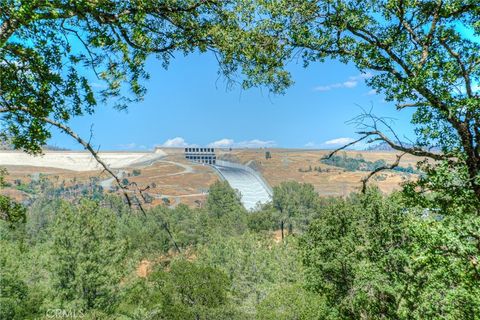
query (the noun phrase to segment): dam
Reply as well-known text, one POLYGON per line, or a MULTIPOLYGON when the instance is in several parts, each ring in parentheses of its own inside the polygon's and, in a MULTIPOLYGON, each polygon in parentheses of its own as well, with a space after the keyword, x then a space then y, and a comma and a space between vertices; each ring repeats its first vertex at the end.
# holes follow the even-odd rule
POLYGON ((221 176, 224 179, 229 183, 232 188, 238 190, 241 195, 241 201, 243 205, 247 210, 252 211, 259 205, 265 204, 271 201, 273 192, 267 183, 258 172, 247 166, 235 163, 225 161, 217 160, 215 165, 213 166, 221 176))
POLYGON ((265 204, 271 201, 273 192, 268 184, 263 178, 260 173, 247 166, 237 163, 217 159, 216 153, 214 148, 207 148, 187 147, 185 150, 185 159, 194 162, 205 164, 210 166, 217 172, 221 179, 227 181, 232 188, 238 190, 241 196, 241 201, 243 205, 247 210, 252 211, 259 205, 265 204))

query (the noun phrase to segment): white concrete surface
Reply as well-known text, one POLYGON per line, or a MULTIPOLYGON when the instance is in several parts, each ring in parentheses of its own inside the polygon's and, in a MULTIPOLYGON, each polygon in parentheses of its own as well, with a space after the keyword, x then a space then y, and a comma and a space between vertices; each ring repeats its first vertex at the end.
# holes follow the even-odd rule
MULTIPOLYGON (((76 171, 84 171, 99 170, 103 169, 96 161, 89 152, 51 151, 46 151, 43 155, 35 156, 30 155, 23 152, 13 151, 0 151, 0 166, 15 165, 19 165, 39 167, 46 167, 57 168, 76 171)), ((117 169, 137 164, 146 163, 162 158, 166 155, 163 151, 159 150, 155 152, 100 152, 98 156, 112 168, 117 169)))
POLYGON ((271 196, 261 181, 253 174, 241 168, 237 168, 218 165, 214 166, 230 185, 233 189, 237 189, 240 193, 242 203, 247 210, 251 210, 255 209, 258 203, 264 204, 271 201, 271 196))

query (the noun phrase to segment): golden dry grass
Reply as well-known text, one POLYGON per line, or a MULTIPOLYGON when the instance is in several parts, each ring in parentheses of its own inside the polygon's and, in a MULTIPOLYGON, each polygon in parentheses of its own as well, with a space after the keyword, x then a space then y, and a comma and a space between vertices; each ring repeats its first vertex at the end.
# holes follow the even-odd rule
MULTIPOLYGON (((258 169, 272 186, 276 186, 285 181, 296 181, 312 184, 321 196, 344 196, 353 191, 358 191, 361 186, 361 179, 369 172, 347 172, 341 168, 329 166, 319 160, 330 152, 322 150, 269 149, 273 158, 265 160, 265 149, 235 149, 231 151, 225 150, 217 150, 218 156, 252 165, 258 169), (324 172, 311 171, 302 173, 299 169, 307 169, 311 167, 321 167, 324 172)), ((163 198, 168 198, 171 205, 177 205, 181 203, 194 207, 204 204, 206 197, 206 192, 211 184, 218 180, 217 174, 208 166, 197 164, 193 164, 183 159, 183 152, 179 149, 167 149, 168 156, 148 166, 138 167, 130 167, 121 169, 130 182, 135 182, 140 188, 151 187, 146 191, 155 198, 150 205, 158 205, 163 204, 163 198), (136 176, 131 175, 134 169, 140 170, 140 175, 136 176)), ((62 184, 70 187, 75 184, 88 182, 92 177, 98 177, 102 180, 110 178, 107 174, 99 171, 78 172, 60 169, 41 167, 17 166, 7 166, 9 174, 6 178, 7 182, 13 183, 17 179, 21 179, 25 183, 29 183, 32 178, 40 173, 46 176, 56 186, 62 184)), ((400 188, 401 183, 417 176, 393 171, 380 172, 381 179, 371 181, 379 186, 383 192, 389 193, 400 188)), ((356 157, 359 153, 365 160, 372 161, 382 159, 389 163, 395 161, 396 152, 380 151, 346 151, 347 156, 356 157)), ((12 187, 1 190, 1 192, 19 200, 25 199, 29 195, 12 187)), ((411 156, 404 156, 400 165, 406 167, 410 165, 414 167, 417 162, 422 159, 411 156)))
MULTIPOLYGON (((361 187, 361 179, 369 173, 363 171, 349 172, 337 167, 327 165, 320 162, 321 158, 329 154, 329 151, 323 150, 269 149, 273 158, 265 160, 265 150, 257 149, 241 149, 222 152, 222 157, 234 159, 243 163, 255 162, 254 164, 272 186, 276 186, 285 181, 295 181, 313 184, 316 191, 322 196, 344 196, 354 191, 358 191, 361 187), (311 166, 312 168, 319 167, 327 172, 318 172, 313 170, 309 172, 301 172, 300 169, 306 170, 311 166)), ((370 180, 375 184, 385 193, 389 193, 400 188, 401 183, 409 179, 415 179, 415 175, 411 175, 399 172, 391 171, 387 171, 380 174, 385 180, 379 181, 370 180)), ((374 151, 345 151, 348 157, 355 157, 360 154, 365 160, 372 161, 382 159, 389 163, 393 163, 396 159, 396 153, 385 151, 378 152, 374 151)), ((402 160, 400 165, 406 167, 410 165, 414 167, 417 162, 422 159, 407 154, 402 160)))

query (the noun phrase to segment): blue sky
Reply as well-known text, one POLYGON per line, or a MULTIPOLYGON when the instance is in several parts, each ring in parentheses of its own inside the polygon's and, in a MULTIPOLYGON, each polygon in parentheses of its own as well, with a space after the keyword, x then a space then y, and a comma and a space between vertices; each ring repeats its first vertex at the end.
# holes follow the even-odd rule
MULTIPOLYGON (((405 111, 397 112, 393 104, 385 103, 382 96, 376 94, 364 84, 363 77, 355 67, 334 61, 311 64, 306 70, 299 61, 288 66, 296 83, 283 95, 272 95, 264 88, 244 90, 238 87, 227 89, 227 83, 217 74, 218 68, 213 54, 194 54, 186 56, 178 55, 172 60, 168 70, 162 69, 161 62, 152 58, 146 66, 152 78, 145 84, 148 90, 144 101, 130 105, 128 112, 117 111, 110 105, 100 105, 94 115, 75 119, 70 125, 84 137, 89 138, 91 125, 94 133, 92 142, 102 150, 147 150, 159 145, 176 146, 196 145, 201 146, 245 147, 334 148, 355 137, 355 127, 344 123, 361 112, 360 106, 366 108, 372 107, 376 115, 395 118, 395 127, 401 136, 412 137, 412 128, 409 122, 411 114, 405 111)), ((68 136, 55 132, 50 144, 73 149, 82 148, 68 136)))

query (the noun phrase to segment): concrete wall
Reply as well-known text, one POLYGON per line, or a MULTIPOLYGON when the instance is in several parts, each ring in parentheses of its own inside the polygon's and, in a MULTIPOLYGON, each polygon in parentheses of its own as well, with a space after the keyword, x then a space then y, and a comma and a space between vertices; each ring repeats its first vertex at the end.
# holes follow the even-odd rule
POLYGON ((250 173, 256 177, 266 190, 270 196, 273 196, 273 190, 268 183, 259 172, 255 170, 248 166, 241 164, 228 161, 220 160, 216 160, 216 164, 220 166, 235 168, 242 169, 250 173))
POLYGON ((219 173, 220 177, 228 182, 232 188, 236 189, 240 192, 242 203, 246 209, 251 211, 255 209, 258 203, 263 204, 267 203, 271 201, 273 192, 268 184, 259 173, 251 168, 241 164, 225 161, 217 160, 216 166, 212 166, 219 173))

